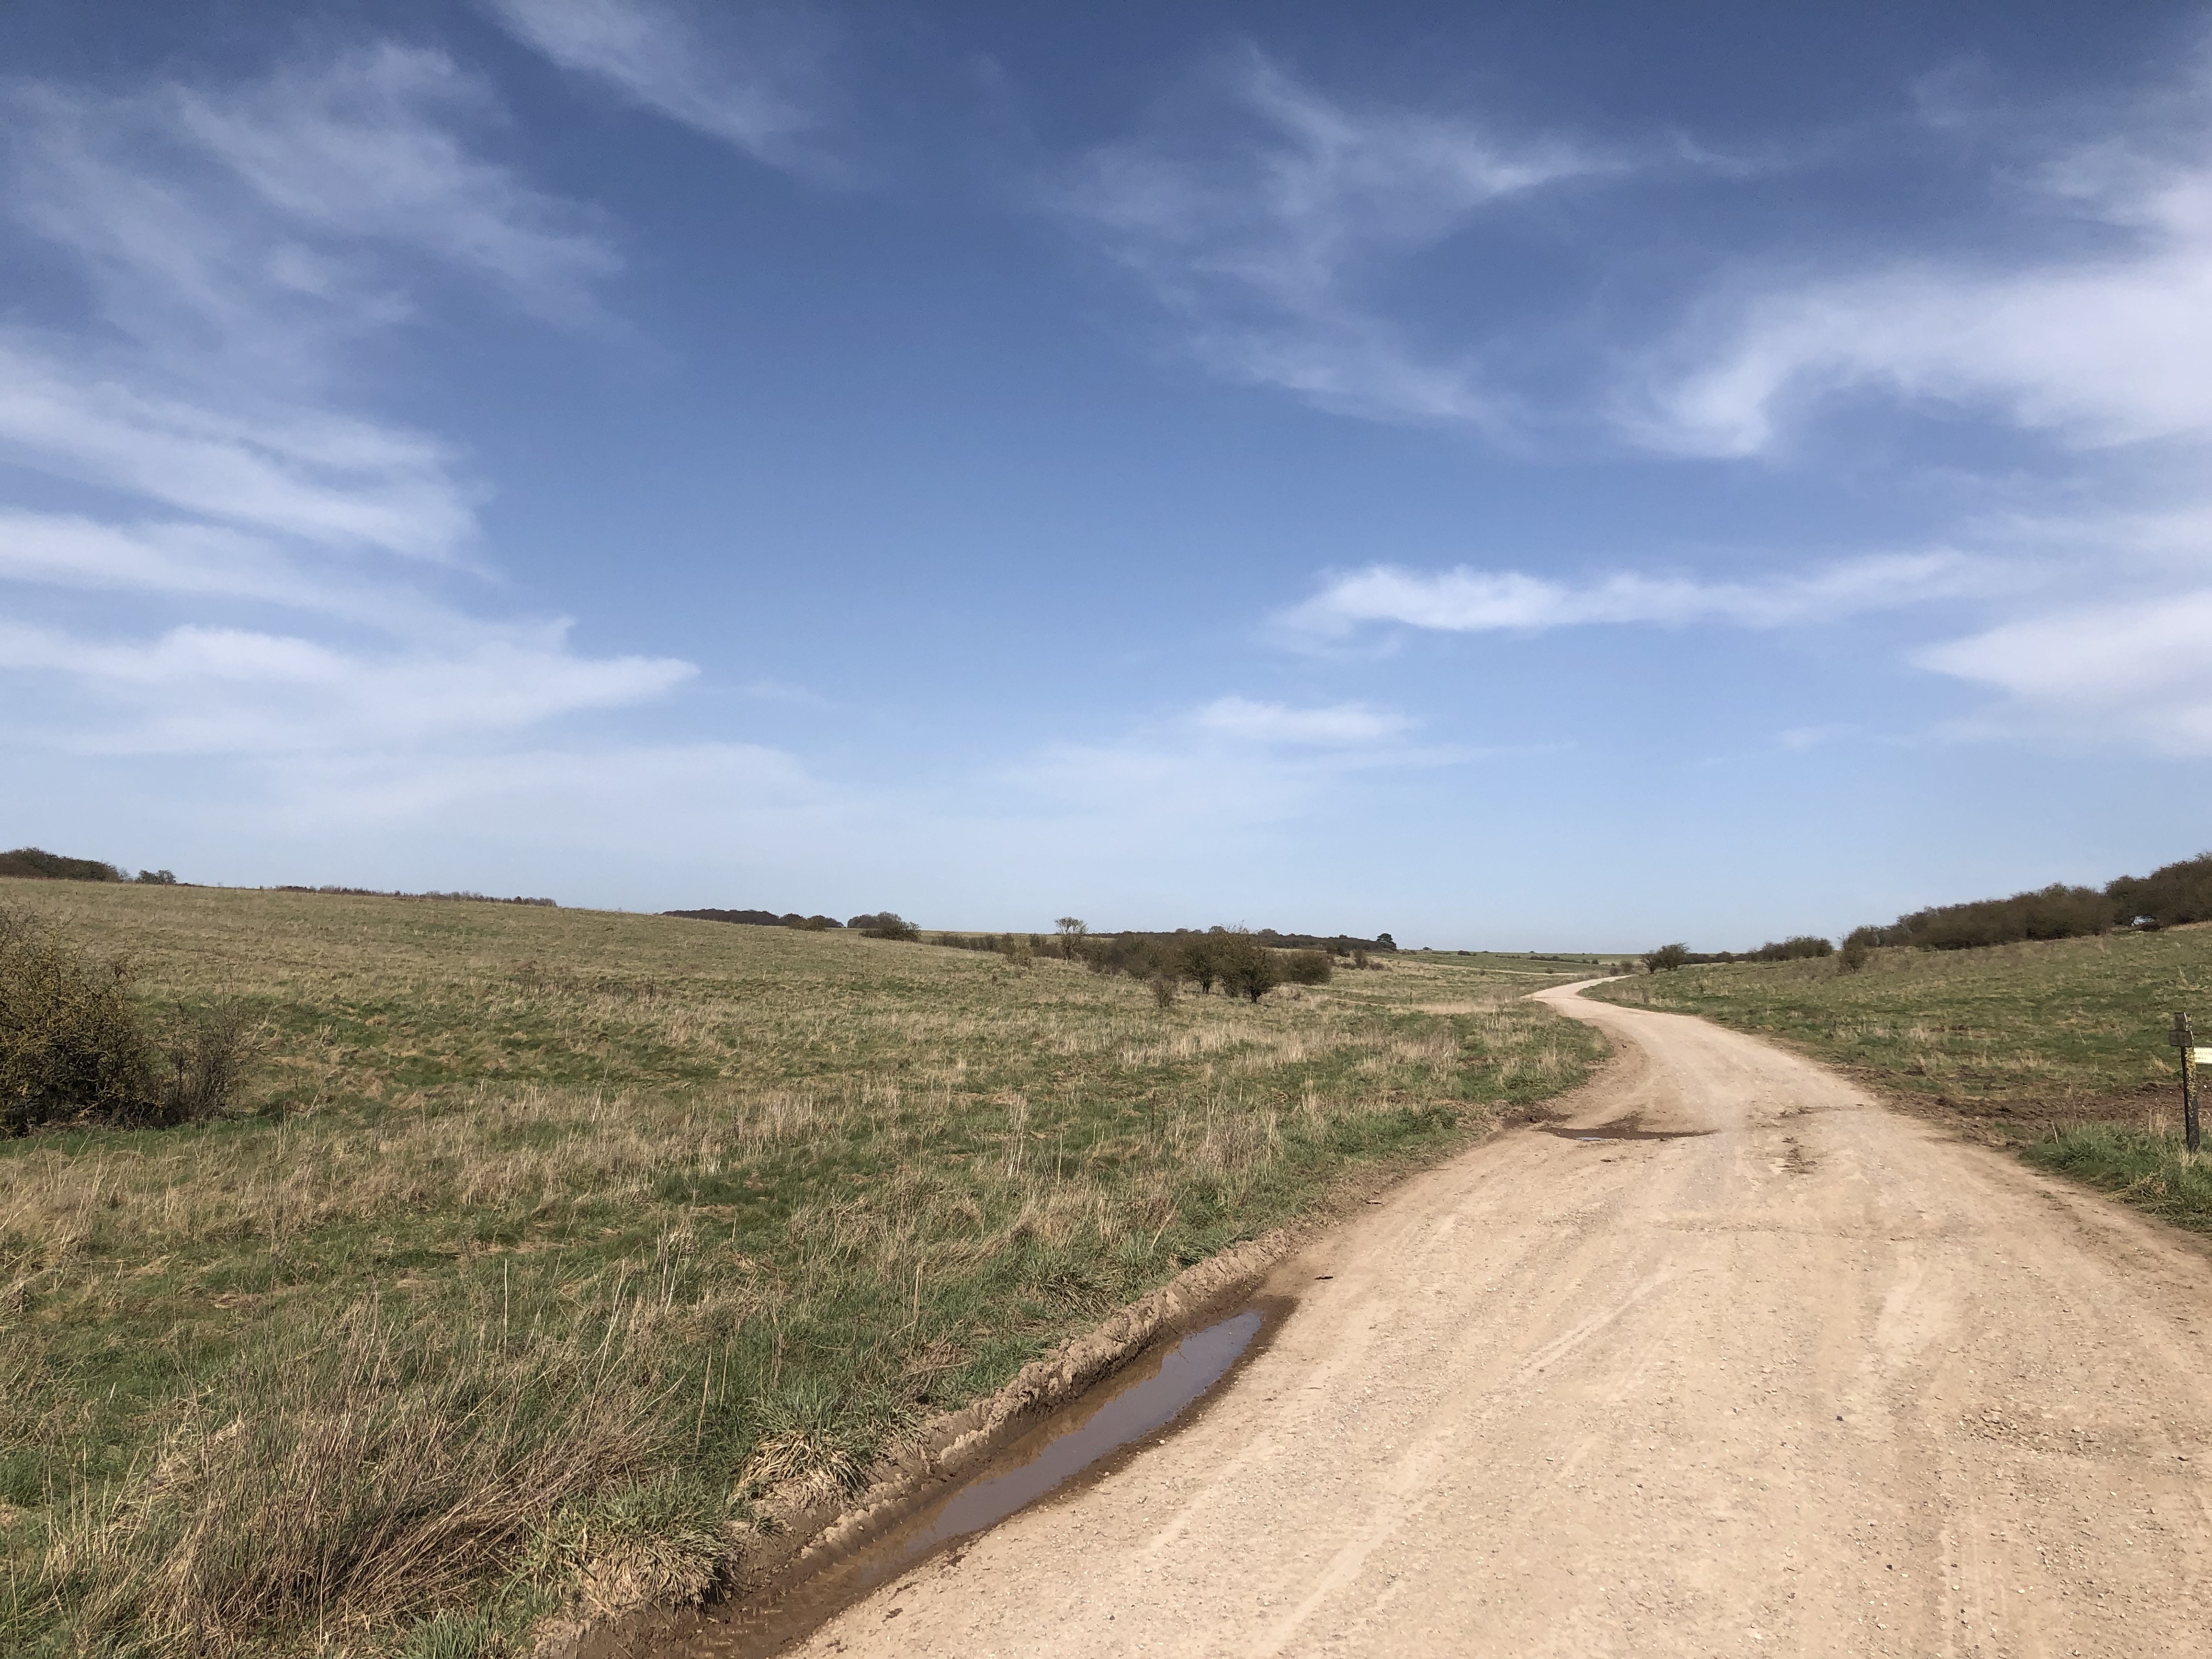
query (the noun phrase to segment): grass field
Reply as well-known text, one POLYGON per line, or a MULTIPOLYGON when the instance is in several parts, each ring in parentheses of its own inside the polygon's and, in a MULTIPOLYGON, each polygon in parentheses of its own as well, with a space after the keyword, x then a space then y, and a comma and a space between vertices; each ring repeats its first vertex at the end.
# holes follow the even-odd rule
POLYGON ((93 954, 131 953, 149 1006, 240 1000, 258 1024, 264 1058, 240 1114, 185 1130, 52 1133, 0 1144, 0 1650, 13 1653, 494 1653, 558 1600, 683 1593, 704 1584, 772 1485, 850 1491, 875 1452, 1194 1261, 1315 1206, 1357 1165, 1430 1158, 1582 1077, 1595 1052, 1587 1029, 1516 999, 1544 979, 1422 956, 1249 1004, 1188 996, 1162 1010, 1146 986, 1076 968, 828 933, 475 902, 9 881, 0 898, 60 922, 93 954))
POLYGON ((1636 952, 1595 953, 1474 951, 1437 951, 1419 953, 1449 962, 1501 972, 1544 975, 1556 977, 1566 974, 1581 975, 1613 972, 1618 965, 1635 960, 1636 952))
POLYGON ((1699 1014, 1738 1029, 1776 1037, 1863 1077, 1908 1102, 1917 1099, 1963 1119, 2039 1164, 2098 1185, 2185 1227, 2212 1232, 2212 1164, 2186 1158, 2179 1141, 2179 1055, 2164 1041, 2172 1012, 2188 1011, 2212 1047, 2212 925, 2160 931, 1942 952, 1884 949, 1857 975, 1841 974, 1834 958, 1690 968, 1613 981, 1592 994, 1616 1002, 1699 1014))

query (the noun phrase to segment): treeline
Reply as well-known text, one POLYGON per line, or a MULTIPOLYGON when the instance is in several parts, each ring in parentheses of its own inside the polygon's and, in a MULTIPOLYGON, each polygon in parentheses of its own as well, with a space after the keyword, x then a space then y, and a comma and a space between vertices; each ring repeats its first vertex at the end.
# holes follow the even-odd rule
POLYGON ((806 931, 854 930, 876 937, 912 939, 920 938, 919 930, 895 912, 863 913, 842 922, 824 915, 803 915, 797 913, 778 914, 759 909, 691 908, 659 913, 665 916, 752 926, 779 927, 806 931))
POLYGON ((558 908, 556 901, 548 897, 519 896, 504 897, 471 890, 410 892, 395 890, 389 891, 329 884, 316 886, 281 884, 270 890, 295 893, 385 897, 411 900, 468 902, 558 908))
MULTIPOLYGON (((1281 933, 1271 928, 1262 928, 1254 931, 1253 937, 1263 945, 1279 949, 1321 950, 1333 956, 1347 957, 1357 951, 1372 954, 1395 952, 1398 948, 1390 933, 1383 931, 1370 939, 1344 935, 1318 936, 1299 933, 1281 933)), ((1176 930, 1177 937, 1194 930, 1176 930)), ((1217 928, 1210 931, 1219 933, 1226 930, 1217 928)))
POLYGON ((1889 925, 1856 928, 1845 941, 1868 946, 1908 945, 1933 950, 1956 950, 2010 943, 2098 935, 2118 928, 2153 929, 2212 920, 2212 853, 2158 867, 2146 877, 2119 876, 2101 889, 2059 884, 2003 897, 1929 908, 1901 916, 1889 925))
POLYGON ((1663 971, 1693 965, 1751 962, 1768 963, 1826 957, 1834 953, 1836 947, 1826 938, 1802 935, 1765 944, 1753 951, 1741 952, 1724 951, 1705 953, 1690 951, 1682 943, 1669 944, 1646 953, 1642 959, 1651 971, 1663 971))
MULTIPOLYGON (((22 847, 0 854, 0 877, 24 878, 120 883, 134 879, 118 866, 105 860, 77 858, 52 854, 34 847, 22 847)), ((176 885, 177 878, 168 870, 141 871, 134 880, 147 884, 176 885)))
MULTIPOLYGON (((1176 929, 1173 933, 1095 934, 1078 918, 1060 918, 1053 934, 935 933, 927 936, 929 943, 950 948, 994 952, 1026 962, 1038 958, 1079 960, 1104 972, 1128 973, 1148 980, 1165 975, 1199 982, 1200 969, 1172 969, 1173 960, 1202 963, 1208 949, 1188 941, 1237 936, 1278 954, 1318 956, 1325 965, 1333 957, 1355 958, 1357 966, 1368 966, 1370 957, 1395 952, 1398 947, 1389 931, 1367 938, 1287 933, 1271 928, 1176 929)), ((778 914, 763 909, 701 908, 659 913, 670 917, 809 931, 849 930, 881 939, 918 940, 925 937, 919 927, 893 911, 860 914, 842 922, 824 915, 778 914)), ((1311 975, 1310 963, 1299 971, 1311 975)))
POLYGON ((1857 927, 1845 936, 1839 953, 1826 939, 1803 935, 1761 946, 1756 952, 1697 953, 1677 943, 1645 953, 1644 963, 1654 972, 1705 963, 1778 961, 1838 954, 1844 971, 1856 971, 1880 947, 1948 951, 2100 935, 2121 927, 2145 930, 2212 921, 2212 852, 2159 867, 2145 877, 2122 876, 2101 888, 2058 884, 2002 897, 1929 907, 1900 916, 1890 924, 1857 927))
POLYGON ((1054 933, 933 933, 928 942, 949 948, 995 952, 1022 966, 1038 957, 1077 962, 1096 974, 1123 975, 1147 982, 1164 1007, 1185 988, 1257 1001, 1284 984, 1322 985, 1332 980, 1339 956, 1357 969, 1379 966, 1370 959, 1373 941, 1343 941, 1345 948, 1334 951, 1323 944, 1289 948, 1274 942, 1307 937, 1219 926, 1164 933, 1092 933, 1079 918, 1060 918, 1054 933))
MULTIPOLYGON (((0 853, 0 877, 164 885, 180 884, 173 872, 166 869, 140 871, 135 878, 107 861, 55 854, 32 846, 0 853)), ((558 908, 550 897, 501 896, 470 890, 414 892, 366 889, 354 886, 281 884, 270 890, 283 892, 514 904, 558 908)))

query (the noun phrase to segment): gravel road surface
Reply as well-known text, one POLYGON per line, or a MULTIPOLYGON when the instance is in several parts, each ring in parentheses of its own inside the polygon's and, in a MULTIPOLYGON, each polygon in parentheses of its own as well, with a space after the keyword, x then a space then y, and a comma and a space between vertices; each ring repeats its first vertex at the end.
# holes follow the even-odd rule
POLYGON ((1271 1345, 1188 1425, 1106 1477, 900 1577, 824 1626, 798 1650, 810 1656, 1174 1656, 2169 1655, 2212 1644, 2212 1263, 2191 1241, 1872 1100, 1810 1061, 1692 1018, 1586 1002, 1566 988, 1541 994, 1564 1013, 1599 1024, 1625 1054, 1573 1121, 1703 1133, 1672 1139, 1580 1140, 1519 1129, 1415 1179, 1299 1259, 1285 1279, 1301 1301, 1271 1345))

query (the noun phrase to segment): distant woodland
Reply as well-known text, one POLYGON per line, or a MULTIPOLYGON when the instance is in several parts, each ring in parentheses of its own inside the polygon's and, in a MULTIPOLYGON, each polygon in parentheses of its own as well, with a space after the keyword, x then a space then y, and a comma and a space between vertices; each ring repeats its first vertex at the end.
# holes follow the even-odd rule
MULTIPOLYGON (((2158 867, 2144 877, 2121 876, 2101 888, 2061 884, 1997 897, 1925 908, 1900 916, 1892 923, 1863 926, 1846 934, 1840 951, 1846 969, 1856 968, 1875 949, 1891 947, 1950 951, 2104 934, 2121 927, 2145 931, 2212 921, 2212 852, 2158 867)), ((1802 935, 1747 952, 1698 953, 1676 943, 1645 953, 1644 964, 1656 971, 1714 963, 1785 960, 1834 954, 1837 948, 1825 939, 1802 935)))

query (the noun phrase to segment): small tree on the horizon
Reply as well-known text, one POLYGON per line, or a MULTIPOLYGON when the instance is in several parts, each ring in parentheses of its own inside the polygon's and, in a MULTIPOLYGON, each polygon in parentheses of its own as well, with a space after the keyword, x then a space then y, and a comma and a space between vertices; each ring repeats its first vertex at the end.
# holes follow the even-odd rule
POLYGON ((1675 970, 1685 965, 1690 956, 1686 945, 1680 943, 1671 943, 1646 952, 1643 959, 1647 969, 1654 972, 1675 970))

